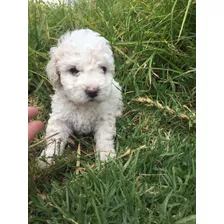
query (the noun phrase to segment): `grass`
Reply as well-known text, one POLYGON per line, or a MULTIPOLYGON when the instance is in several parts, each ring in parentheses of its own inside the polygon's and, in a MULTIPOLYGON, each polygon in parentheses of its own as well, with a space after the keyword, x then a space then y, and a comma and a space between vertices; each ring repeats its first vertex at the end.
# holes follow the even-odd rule
POLYGON ((124 116, 117 121, 117 128, 116 147, 118 151, 118 158, 103 165, 95 161, 93 151, 93 141, 91 136, 73 136, 64 155, 56 158, 56 164, 46 170, 39 170, 35 162, 38 152, 44 148, 44 130, 40 133, 29 146, 29 222, 34 224, 49 223, 55 224, 60 223, 100 223, 140 223, 159 224, 184 223, 191 224, 196 223, 196 187, 195 180, 196 176, 195 159, 196 143, 195 133, 196 123, 195 119, 196 71, 195 1, 177 0, 170 1, 164 0, 116 0, 112 1, 102 0, 81 1, 66 4, 61 1, 57 4, 47 3, 40 1, 29 1, 29 53, 29 76, 28 80, 29 90, 29 105, 39 107, 40 113, 38 118, 47 123, 50 111, 50 96, 53 92, 51 86, 46 77, 45 68, 47 62, 49 49, 57 43, 57 38, 68 30, 86 27, 90 28, 100 33, 110 41, 115 55, 116 71, 116 79, 122 84, 125 107, 124 116))

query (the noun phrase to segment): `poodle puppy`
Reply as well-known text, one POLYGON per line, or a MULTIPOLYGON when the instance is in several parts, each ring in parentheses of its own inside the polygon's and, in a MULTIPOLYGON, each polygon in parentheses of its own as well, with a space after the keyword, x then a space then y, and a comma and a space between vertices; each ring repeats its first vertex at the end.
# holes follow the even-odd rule
POLYGON ((82 134, 93 133, 94 137, 96 151, 101 161, 105 161, 109 158, 114 158, 116 154, 114 146, 114 138, 116 134, 116 117, 122 116, 122 109, 123 105, 120 85, 114 79, 115 67, 113 54, 109 42, 99 34, 89 29, 82 29, 68 32, 59 39, 57 46, 50 49, 50 60, 47 65, 46 70, 49 80, 52 85, 55 92, 52 98, 51 110, 52 109, 46 130, 47 147, 42 152, 39 158, 39 162, 40 168, 52 163, 52 159, 54 155, 58 155, 62 153, 66 145, 68 137, 74 132, 82 134), (40 158, 44 156, 45 161, 40 158))

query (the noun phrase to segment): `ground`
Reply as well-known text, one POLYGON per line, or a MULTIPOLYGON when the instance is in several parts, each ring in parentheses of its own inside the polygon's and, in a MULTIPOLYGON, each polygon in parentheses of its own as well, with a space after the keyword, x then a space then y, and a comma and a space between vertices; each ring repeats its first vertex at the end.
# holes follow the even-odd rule
POLYGON ((64 155, 57 158, 56 165, 46 170, 39 170, 35 162, 37 154, 44 146, 45 131, 41 132, 29 146, 29 223, 151 223, 189 223, 195 223, 196 205, 195 200, 196 188, 195 184, 196 170, 195 165, 196 138, 195 133, 196 125, 195 106, 196 84, 195 53, 196 49, 195 26, 195 1, 178 1, 154 0, 150 1, 130 0, 115 1, 97 0, 90 0, 67 4, 47 4, 40 1, 29 1, 29 105, 39 107, 40 112, 38 119, 47 122, 50 111, 50 95, 53 91, 45 73, 45 67, 49 59, 48 50, 57 43, 57 38, 68 30, 86 27, 97 31, 110 41, 115 56, 116 72, 116 78, 122 85, 125 108, 124 114, 117 122, 117 130, 116 145, 118 152, 118 159, 103 165, 95 161, 92 136, 72 136, 64 155))

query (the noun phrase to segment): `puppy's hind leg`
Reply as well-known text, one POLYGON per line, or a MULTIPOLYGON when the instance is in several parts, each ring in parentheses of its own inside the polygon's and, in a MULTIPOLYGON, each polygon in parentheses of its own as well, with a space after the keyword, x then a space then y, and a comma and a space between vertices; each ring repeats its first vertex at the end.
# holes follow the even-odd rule
POLYGON ((51 120, 50 118, 46 131, 46 147, 42 152, 39 158, 38 159, 38 163, 40 168, 44 168, 52 164, 54 155, 61 155, 63 152, 68 138, 71 133, 71 129, 64 123, 56 120, 51 120))

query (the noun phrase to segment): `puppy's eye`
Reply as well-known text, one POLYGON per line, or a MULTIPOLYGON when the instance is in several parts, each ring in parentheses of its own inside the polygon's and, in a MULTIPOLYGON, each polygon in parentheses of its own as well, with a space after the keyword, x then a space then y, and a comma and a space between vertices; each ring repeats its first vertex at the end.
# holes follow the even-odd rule
POLYGON ((104 66, 102 66, 100 67, 104 74, 107 72, 107 68, 104 66))
POLYGON ((76 67, 72 67, 69 71, 73 74, 75 74, 79 73, 79 71, 76 67))

